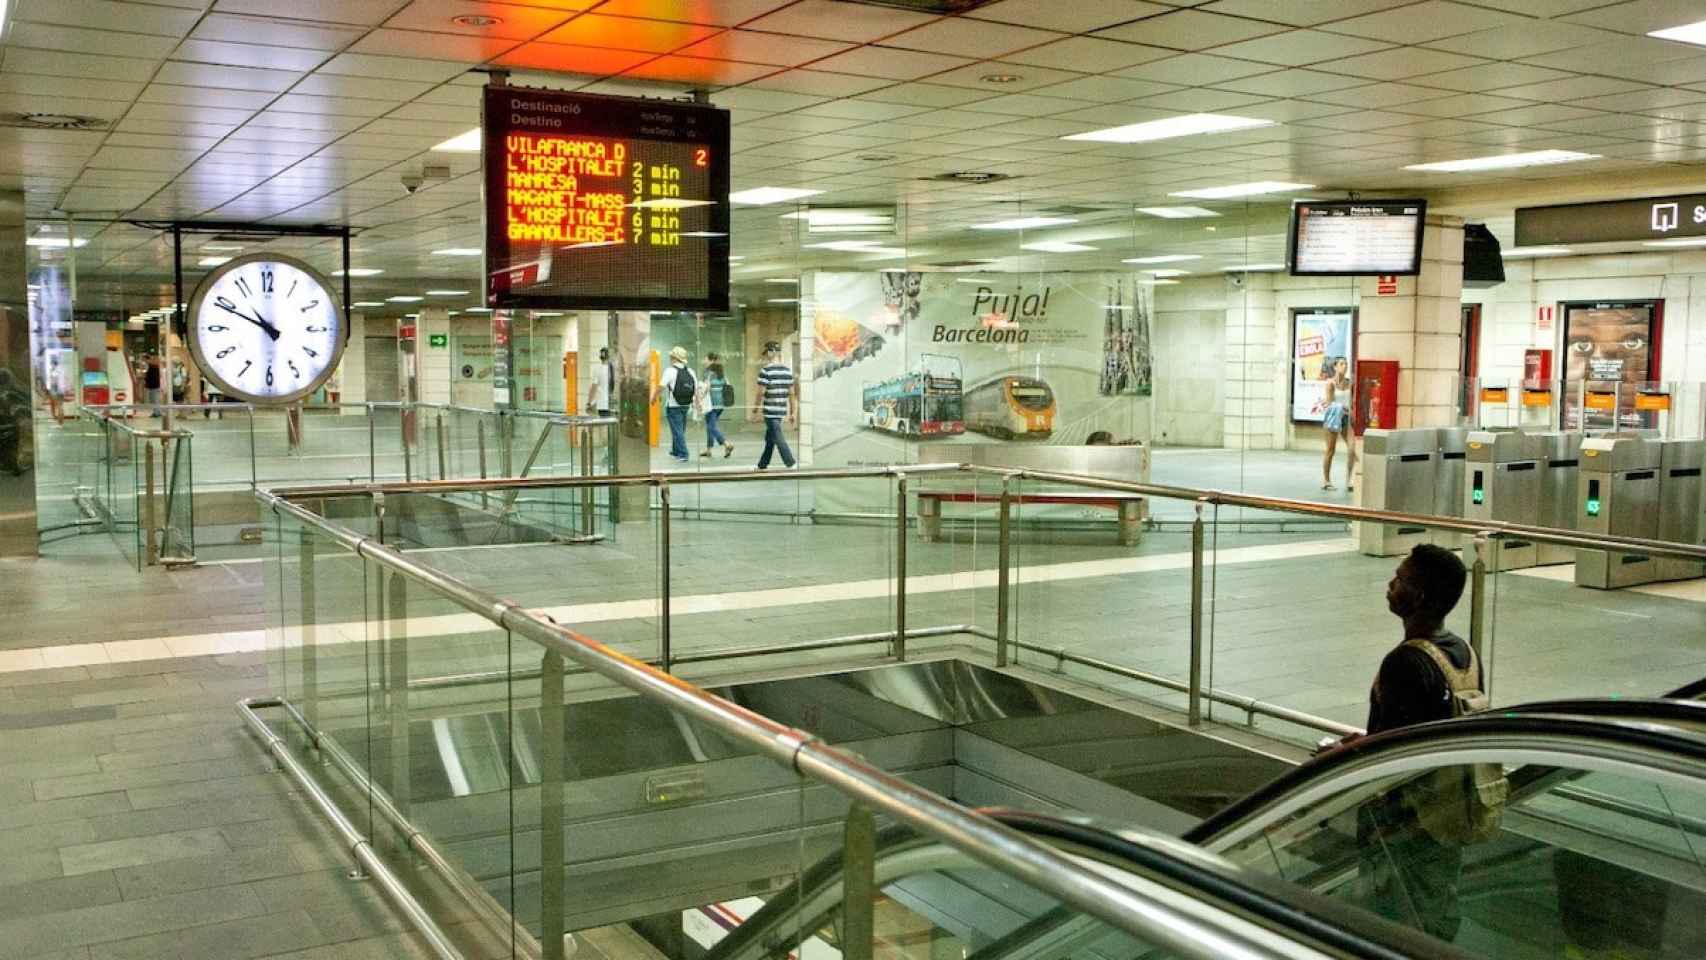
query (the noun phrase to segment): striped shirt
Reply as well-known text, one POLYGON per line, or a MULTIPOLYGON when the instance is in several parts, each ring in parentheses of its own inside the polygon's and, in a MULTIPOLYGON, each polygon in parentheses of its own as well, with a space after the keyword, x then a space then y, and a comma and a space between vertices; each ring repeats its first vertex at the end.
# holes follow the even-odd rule
POLYGON ((789 414, 790 395, 794 382, 794 374, 787 365, 779 362, 771 362, 762 367, 758 375, 757 384, 763 398, 763 415, 767 418, 783 418, 789 414))

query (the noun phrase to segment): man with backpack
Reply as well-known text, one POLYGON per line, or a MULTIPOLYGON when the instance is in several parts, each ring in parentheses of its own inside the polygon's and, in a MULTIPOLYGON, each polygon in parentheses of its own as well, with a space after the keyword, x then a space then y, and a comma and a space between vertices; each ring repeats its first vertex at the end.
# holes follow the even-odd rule
MULTIPOLYGON (((1468 765, 1438 769, 1406 782, 1364 804, 1358 814, 1360 900, 1376 912, 1450 942, 1462 924, 1457 889, 1462 868, 1462 848, 1495 835, 1506 785, 1500 770, 1468 765)), ((1481 665, 1471 645, 1444 627, 1445 620, 1462 595, 1468 574, 1455 553, 1432 544, 1418 546, 1401 562, 1387 588, 1387 608, 1403 622, 1404 640, 1384 656, 1370 691, 1369 735, 1413 725, 1466 715, 1486 708, 1481 665)))
POLYGON ((658 384, 653 387, 650 402, 656 403, 660 395, 664 398, 664 410, 671 436, 670 456, 679 463, 688 463, 689 457, 686 435, 686 420, 697 393, 697 384, 693 373, 688 367, 688 353, 683 346, 675 346, 670 352, 670 365, 664 372, 658 384))

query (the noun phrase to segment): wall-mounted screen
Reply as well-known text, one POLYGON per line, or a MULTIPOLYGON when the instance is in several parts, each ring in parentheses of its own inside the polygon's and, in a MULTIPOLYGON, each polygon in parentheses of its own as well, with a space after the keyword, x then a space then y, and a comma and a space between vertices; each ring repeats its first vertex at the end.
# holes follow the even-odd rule
POLYGON ((1420 199, 1357 201, 1296 201, 1293 206, 1288 241, 1288 265, 1293 276, 1415 275, 1419 272, 1426 203, 1420 199))
POLYGON ((683 310, 728 309, 729 194, 729 114, 705 104, 572 94, 519 87, 488 86, 483 101, 486 303, 493 307, 683 310))

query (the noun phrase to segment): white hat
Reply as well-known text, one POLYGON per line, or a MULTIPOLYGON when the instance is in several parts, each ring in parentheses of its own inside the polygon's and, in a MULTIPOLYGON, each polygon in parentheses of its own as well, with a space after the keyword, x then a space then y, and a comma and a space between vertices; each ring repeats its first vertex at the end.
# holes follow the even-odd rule
POLYGON ((688 353, 685 347, 679 345, 672 348, 669 355, 671 360, 685 362, 688 358, 688 353))

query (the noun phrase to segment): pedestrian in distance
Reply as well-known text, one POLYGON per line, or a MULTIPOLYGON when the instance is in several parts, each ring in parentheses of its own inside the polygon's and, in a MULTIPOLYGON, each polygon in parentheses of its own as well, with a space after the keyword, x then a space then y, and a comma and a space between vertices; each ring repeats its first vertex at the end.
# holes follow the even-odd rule
POLYGON ((706 435, 706 447, 700 456, 704 458, 710 457, 717 446, 723 447, 725 459, 732 456, 734 449, 720 429, 720 420, 732 397, 732 385, 727 381, 719 355, 712 351, 706 355, 708 363, 703 379, 705 384, 702 396, 706 435))
POLYGON ((664 411, 671 435, 670 457, 680 463, 689 462, 686 434, 687 416, 694 402, 697 390, 694 373, 688 368, 688 353, 684 347, 676 346, 670 352, 670 365, 651 392, 650 402, 656 404, 661 394, 664 401, 664 411))
POLYGON ((795 420, 798 397, 797 385, 793 371, 782 359, 781 345, 774 340, 765 344, 765 361, 759 372, 757 383, 765 426, 765 444, 757 465, 760 470, 767 469, 773 453, 779 453, 785 467, 794 467, 796 462, 786 440, 784 425, 792 426, 795 420))

